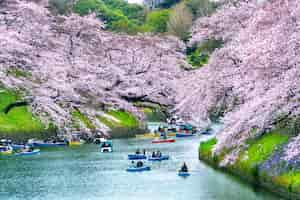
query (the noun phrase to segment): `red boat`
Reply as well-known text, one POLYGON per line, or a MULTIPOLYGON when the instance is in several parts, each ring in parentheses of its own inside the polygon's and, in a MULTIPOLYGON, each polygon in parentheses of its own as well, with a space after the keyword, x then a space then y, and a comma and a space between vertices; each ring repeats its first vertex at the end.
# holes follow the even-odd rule
POLYGON ((153 140, 152 143, 173 143, 177 140, 173 139, 161 139, 157 140, 153 140))

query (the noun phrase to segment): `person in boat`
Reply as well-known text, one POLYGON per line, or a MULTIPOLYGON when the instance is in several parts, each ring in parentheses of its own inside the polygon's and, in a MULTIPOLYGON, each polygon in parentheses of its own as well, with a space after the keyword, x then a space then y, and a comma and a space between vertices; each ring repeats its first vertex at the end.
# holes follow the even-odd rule
POLYGON ((140 154, 141 153, 139 148, 138 150, 137 148, 136 153, 136 154, 140 154))
POLYGON ((180 172, 188 172, 188 168, 185 162, 184 161, 182 168, 181 166, 180 172))
POLYGON ((33 152, 34 148, 31 146, 25 146, 23 150, 21 151, 24 152, 33 152))
POLYGON ((143 149, 143 155, 146 155, 146 149, 143 149))
POLYGON ((165 131, 163 134, 163 139, 167 139, 167 133, 165 131))
POLYGON ((161 126, 158 128, 158 132, 163 132, 164 130, 161 126))
POLYGON ((152 157, 155 158, 156 156, 156 154, 153 150, 152 155, 152 157))
POLYGON ((131 165, 132 167, 136 167, 136 166, 134 161, 131 161, 131 165))
POLYGON ((138 161, 136 167, 137 167, 140 168, 138 167, 143 167, 143 162, 142 161, 138 161))
POLYGON ((156 152, 156 157, 159 158, 163 155, 162 154, 159 150, 156 152))

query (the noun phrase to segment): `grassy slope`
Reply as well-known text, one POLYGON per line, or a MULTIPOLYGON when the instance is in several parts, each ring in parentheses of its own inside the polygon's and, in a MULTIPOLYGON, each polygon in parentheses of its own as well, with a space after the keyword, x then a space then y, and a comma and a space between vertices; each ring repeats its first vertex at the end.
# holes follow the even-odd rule
POLYGON ((137 118, 133 115, 125 111, 119 110, 111 110, 106 113, 106 114, 111 116, 118 120, 119 122, 114 121, 104 116, 97 116, 100 121, 111 129, 111 133, 112 137, 132 137, 136 135, 136 134, 143 133, 146 131, 140 128, 140 124, 137 118))
POLYGON ((15 107, 7 114, 3 113, 3 109, 10 104, 13 103, 19 99, 19 97, 16 92, 8 90, 2 89, 0 87, 0 134, 2 137, 19 138, 17 139, 32 137, 42 138, 42 133, 45 132, 45 127, 39 119, 38 119, 32 114, 27 106, 15 107), (23 135, 25 132, 26 136, 23 135))
POLYGON ((215 138, 211 138, 213 139, 210 139, 206 141, 200 143, 199 150, 199 158, 202 160, 206 161, 211 164, 215 164, 214 161, 214 157, 212 155, 212 151, 213 147, 217 144, 217 139, 215 138))
POLYGON ((96 129, 95 128, 95 127, 88 117, 87 117, 78 110, 74 110, 72 113, 73 123, 74 128, 78 128, 80 127, 78 123, 80 121, 88 128, 92 130, 96 129))
POLYGON ((269 158, 280 146, 288 141, 289 137, 288 135, 284 135, 274 131, 269 133, 254 141, 249 142, 249 148, 245 151, 241 153, 235 167, 236 167, 245 173, 246 173, 251 176, 254 173, 256 173, 257 166, 261 164, 269 158))
POLYGON ((111 110, 107 112, 107 114, 115 118, 120 122, 118 123, 116 122, 104 117, 105 116, 98 116, 99 120, 106 125, 111 128, 122 127, 135 127, 139 126, 139 121, 131 114, 127 112, 118 110, 111 110))

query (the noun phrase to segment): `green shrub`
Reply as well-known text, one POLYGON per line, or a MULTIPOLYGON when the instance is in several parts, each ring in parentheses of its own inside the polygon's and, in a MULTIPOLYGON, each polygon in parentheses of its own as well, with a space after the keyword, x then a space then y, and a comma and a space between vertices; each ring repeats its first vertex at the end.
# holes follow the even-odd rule
POLYGON ((300 132, 300 117, 293 117, 283 114, 282 114, 278 116, 275 123, 276 127, 276 129, 283 133, 293 136, 297 136, 300 132))
POLYGON ((216 49, 222 47, 223 43, 221 40, 211 39, 205 41, 199 46, 195 46, 188 48, 186 53, 187 55, 187 59, 190 64, 196 68, 198 68, 208 63, 209 57, 216 49))
POLYGON ((162 33, 167 31, 167 25, 169 18, 170 11, 168 10, 156 10, 158 11, 153 11, 151 12, 147 15, 146 24, 147 25, 149 26, 151 31, 154 32, 158 33, 162 33))
POLYGON ((134 34, 144 30, 139 26, 144 23, 145 17, 145 13, 144 8, 138 5, 133 5, 129 4, 122 0, 102 0, 104 1, 98 0, 80 0, 76 2, 73 8, 74 12, 75 12, 81 15, 86 15, 92 12, 95 12, 99 18, 106 22, 106 28, 113 31, 118 32, 125 32, 129 34, 134 34))
POLYGON ((199 150, 200 159, 209 160, 207 161, 212 160, 213 160, 212 153, 212 151, 213 147, 217 144, 217 140, 214 136, 214 138, 208 140, 200 143, 199 150))

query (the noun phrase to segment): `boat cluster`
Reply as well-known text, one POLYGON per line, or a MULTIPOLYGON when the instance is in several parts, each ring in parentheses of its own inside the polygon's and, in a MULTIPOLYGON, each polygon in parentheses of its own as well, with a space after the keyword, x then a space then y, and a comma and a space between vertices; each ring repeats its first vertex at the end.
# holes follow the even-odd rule
MULTIPOLYGON (((139 149, 133 154, 129 154, 128 156, 128 160, 131 160, 131 166, 130 166, 125 170, 128 172, 137 172, 150 171, 152 167, 145 165, 145 160, 156 162, 154 161, 160 161, 169 160, 170 157, 171 156, 162 154, 160 151, 153 152, 149 155, 146 154, 146 150, 144 149, 142 153, 141 153, 139 149)), ((185 177, 190 175, 186 164, 185 162, 179 171, 178 170, 178 175, 181 176, 185 177)))
POLYGON ((73 146, 81 145, 82 144, 86 142, 80 138, 80 135, 76 134, 72 134, 71 137, 62 139, 56 138, 51 138, 44 140, 29 139, 26 143, 18 144, 12 142, 12 140, 6 139, 1 139, 0 142, 0 155, 14 155, 18 156, 33 155, 40 154, 40 148, 52 147, 73 146))
POLYGON ((173 137, 179 138, 190 137, 198 135, 211 134, 212 129, 210 128, 201 128, 203 129, 197 128, 197 127, 185 122, 181 119, 176 116, 173 117, 167 120, 167 123, 161 123, 159 127, 150 133, 144 134, 140 134, 136 135, 136 138, 143 139, 155 138, 152 142, 153 143, 169 143, 176 142, 176 141, 173 137))

